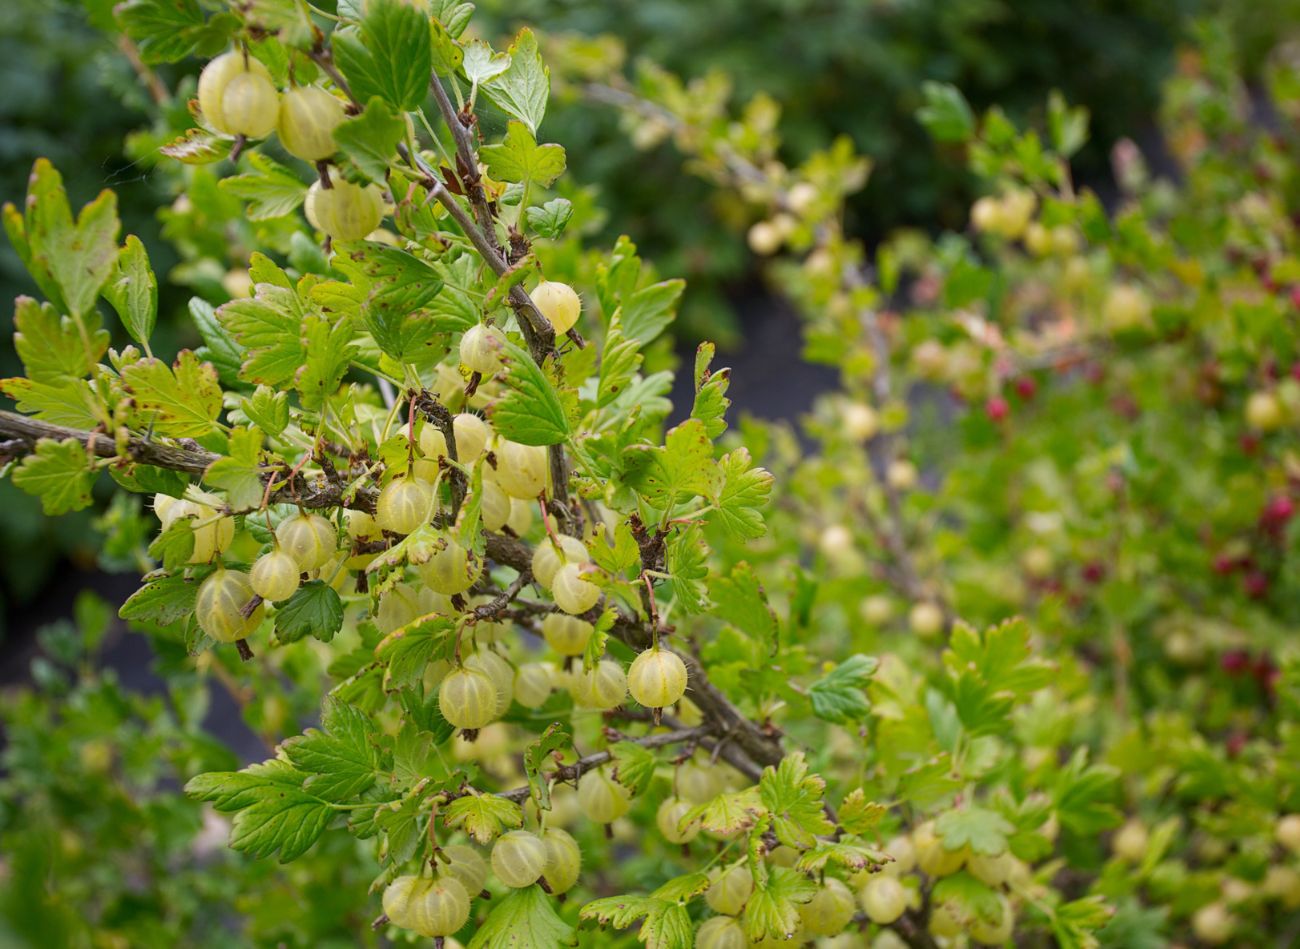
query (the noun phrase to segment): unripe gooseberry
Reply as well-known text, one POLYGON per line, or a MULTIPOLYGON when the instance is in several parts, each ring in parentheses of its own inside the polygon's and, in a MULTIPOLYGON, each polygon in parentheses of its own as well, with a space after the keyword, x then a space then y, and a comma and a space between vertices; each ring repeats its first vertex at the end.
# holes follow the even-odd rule
POLYGON ((513 687, 514 700, 524 707, 534 709, 543 705, 549 698, 553 689, 554 673, 549 664, 539 662, 523 663, 516 669, 513 687))
POLYGON ((604 771, 599 769, 587 773, 580 778, 578 785, 578 801, 581 811, 590 819, 598 823, 609 824, 625 815, 630 808, 631 795, 627 788, 607 776, 604 771))
POLYGON ((387 633, 406 625, 421 616, 434 611, 433 602, 427 602, 423 591, 418 591, 409 584, 400 583, 381 595, 375 615, 375 623, 382 633, 387 633))
POLYGON ((732 916, 720 915, 705 920, 697 930, 694 949, 748 949, 750 943, 743 925, 732 916))
POLYGON ((484 529, 494 532, 501 530, 508 522, 511 511, 511 500, 494 480, 483 479, 480 497, 480 517, 484 529))
POLYGON ((601 597, 601 590, 599 586, 583 578, 581 565, 573 563, 565 563, 555 574, 551 591, 557 605, 566 612, 573 615, 583 614, 593 608, 601 597))
POLYGON ((363 239, 378 227, 384 217, 384 201, 382 189, 373 184, 357 185, 331 173, 331 188, 325 189, 318 180, 309 187, 304 206, 304 212, 308 220, 332 239, 345 242, 363 239))
POLYGON ((224 95, 231 81, 238 76, 248 73, 258 76, 270 84, 271 76, 266 66, 256 59, 239 51, 230 51, 208 62, 200 74, 197 93, 200 111, 209 124, 215 129, 226 134, 240 134, 231 130, 223 108, 224 95))
POLYGON ((439 685, 439 708, 447 722, 459 729, 472 730, 482 728, 497 719, 498 695, 496 686, 490 677, 482 671, 463 667, 450 671, 439 685))
POLYGON ((913 633, 923 638, 928 638, 936 635, 944 629, 944 617, 942 608, 930 601, 923 601, 914 604, 909 612, 909 626, 913 633))
POLYGON ((997 199, 991 196, 982 196, 976 200, 972 206, 970 216, 971 224, 976 230, 987 233, 996 233, 1001 231, 1001 225, 1002 209, 997 199))
POLYGON ((573 673, 570 680, 570 691, 576 703, 583 707, 602 710, 612 709, 622 704, 627 694, 626 676, 620 664, 612 659, 602 659, 592 670, 578 670, 573 673))
POLYGON ((459 881, 448 877, 429 879, 413 876, 404 876, 396 879, 385 889, 382 901, 385 913, 394 924, 429 938, 449 936, 459 930, 468 919, 470 908, 469 895, 459 881))
POLYGON ((491 429, 483 419, 472 413, 460 413, 453 418, 453 432, 456 442, 458 461, 463 465, 471 465, 482 456, 491 433, 491 429))
POLYGON ((441 848, 442 854, 448 859, 437 864, 439 874, 444 877, 449 876, 457 880, 469 894, 477 894, 483 889, 488 873, 488 865, 478 851, 468 845, 460 844, 452 844, 441 848))
POLYGON ((950 902, 943 902, 932 906, 928 928, 932 935, 946 939, 953 939, 965 932, 966 928, 963 918, 950 902))
POLYGON ((1198 909, 1192 917, 1192 929, 1198 939, 1210 945, 1218 945, 1227 942, 1232 936, 1235 926, 1235 920, 1222 902, 1213 902, 1198 909))
POLYGON ((503 714, 509 708, 514 690, 515 670, 506 659, 490 649, 481 649, 464 660, 464 668, 481 672, 489 678, 495 689, 496 702, 494 718, 503 714))
POLYGON ((894 609, 893 601, 885 594, 876 594, 867 597, 861 602, 860 613, 865 622, 873 626, 880 626, 886 623, 893 617, 894 609))
POLYGON ((370 514, 359 511, 348 511, 346 517, 346 532, 348 537, 357 540, 377 540, 382 538, 382 530, 370 514))
POLYGON ((568 284, 552 281, 542 281, 529 295, 538 310, 551 324, 557 336, 565 333, 577 323, 581 312, 581 301, 575 290, 568 284))
POLYGON ((816 936, 834 936, 843 931, 853 917, 856 907, 853 893, 845 883, 833 877, 827 877, 822 887, 816 892, 811 900, 799 907, 799 915, 804 933, 816 936))
POLYGON ((912 836, 916 852, 917 862, 921 870, 931 877, 939 877, 951 875, 959 870, 963 864, 964 856, 962 851, 948 849, 940 838, 936 835, 933 822, 926 822, 916 828, 912 836))
POLYGON ((491 376, 500 370, 506 343, 506 337, 500 329, 489 324, 479 323, 466 330, 462 336, 459 347, 460 362, 469 369, 484 376, 491 376))
POLYGON ((979 913, 975 913, 969 924, 969 933, 974 941, 984 945, 1002 946, 1010 939, 1014 928, 1015 915, 1007 898, 999 893, 997 900, 999 914, 997 920, 991 921, 979 913))
POLYGON ((433 511, 434 497, 432 484, 414 478, 401 478, 391 482, 382 489, 376 503, 375 521, 381 529, 404 535, 409 534, 428 522, 433 511))
POLYGON ((284 550, 273 550, 261 556, 252 567, 249 576, 251 586, 255 593, 267 601, 278 602, 289 599, 298 588, 302 569, 296 560, 284 550))
POLYGON ((716 912, 731 916, 739 915, 753 891, 753 877, 748 865, 737 862, 723 871, 713 871, 710 875, 710 884, 704 895, 707 904, 716 912))
POLYGON ((233 517, 219 516, 214 509, 205 505, 196 504, 192 506, 196 512, 193 532, 194 546, 189 563, 205 563, 211 561, 215 556, 228 548, 233 541, 235 524, 233 517))
POLYGON ((1125 332, 1145 326, 1150 319, 1151 305, 1149 298, 1141 288, 1128 284, 1119 284, 1110 289, 1103 304, 1102 315, 1107 327, 1113 332, 1125 332))
POLYGON ((1261 888, 1266 896, 1279 900, 1288 909, 1300 908, 1300 871, 1286 865, 1273 865, 1268 867, 1261 888))
POLYGON ((553 894, 565 893, 575 885, 580 875, 581 867, 581 851, 575 839, 568 833, 560 828, 549 827, 542 836, 542 841, 546 848, 546 862, 543 872, 543 878, 553 894))
POLYGON ((967 858, 966 865, 968 872, 977 879, 989 886, 996 888, 1001 886, 1009 880, 1015 866, 1016 858, 1008 851, 995 856, 973 853, 967 858))
POLYGON ((495 480, 510 497, 526 500, 536 500, 546 488, 548 462, 546 448, 539 446, 528 446, 502 439, 493 450, 496 461, 495 480))
POLYGON ((684 695, 687 685, 687 669, 681 657, 669 650, 655 647, 644 651, 636 657, 629 668, 627 675, 629 692, 636 701, 647 708, 663 708, 673 704, 684 695))
POLYGON ((1114 853, 1120 858, 1132 863, 1139 863, 1146 856, 1149 842, 1149 835, 1145 826, 1140 820, 1134 818, 1125 823, 1115 834, 1111 842, 1114 853))
POLYGON ((532 885, 541 876, 547 862, 547 850, 541 839, 529 831, 515 830, 503 834, 496 842, 491 853, 491 864, 493 872, 501 883, 512 888, 522 888, 532 885))
POLYGON ((590 561, 590 555, 584 544, 575 537, 561 534, 557 536, 558 543, 549 536, 540 541, 533 554, 531 561, 531 566, 534 579, 544 588, 550 589, 560 567, 567 563, 585 564, 590 561))
POLYGON ((309 515, 297 514, 282 521, 276 529, 275 535, 280 549, 291 556, 305 572, 319 568, 333 557, 337 549, 337 533, 332 523, 322 516, 314 514, 309 515))
POLYGON ((875 409, 868 405, 855 402, 851 402, 844 407, 842 420, 846 434, 855 441, 865 441, 871 439, 878 433, 880 426, 879 417, 875 409))
POLYGON ((195 607, 195 617, 202 631, 217 642, 229 643, 245 638, 258 628, 264 613, 264 608, 260 603, 249 617, 245 618, 240 610, 256 596, 246 573, 221 567, 206 578, 199 587, 195 607))
POLYGON ((656 823, 660 832, 669 843, 684 844, 696 839, 701 829, 697 819, 681 827, 681 820, 694 806, 690 803, 674 796, 665 798, 658 807, 656 814, 656 823))
POLYGON ((311 85, 297 87, 287 91, 281 100, 277 124, 277 130, 282 145, 289 154, 308 162, 322 161, 334 154, 337 148, 334 137, 335 130, 346 118, 343 102, 319 86, 311 85))
POLYGON ((718 768, 702 765, 691 759, 678 767, 675 777, 675 785, 678 796, 693 804, 700 804, 710 801, 725 789, 718 768))
POLYGON ((445 434, 436 426, 432 424, 427 424, 421 429, 418 439, 418 444, 421 454, 427 459, 435 461, 448 456, 445 434))
POLYGON ((1300 853, 1300 814, 1287 814, 1279 818, 1275 826, 1275 837, 1282 846, 1294 853, 1300 853))
POLYGON ((769 256, 776 253, 781 247, 783 240, 780 230, 775 224, 769 221, 760 221, 753 224, 747 232, 747 241, 751 250, 756 254, 762 256, 769 256))
POLYGON ((918 473, 914 464, 907 459, 896 459, 887 466, 886 473, 886 481, 891 488, 901 491, 908 491, 915 487, 918 479, 918 473))
POLYGON ((525 536, 531 527, 534 519, 533 506, 526 500, 522 500, 516 497, 511 497, 511 513, 507 521, 507 525, 516 536, 525 536))
POLYGON ((417 565, 417 570, 427 586, 436 592, 449 596, 453 596, 469 590, 482 572, 482 560, 451 537, 443 537, 436 542, 434 551, 427 561, 417 565))
POLYGON ((543 638, 554 651, 563 656, 579 656, 583 654, 594 630, 593 624, 579 618, 562 613, 551 613, 544 618, 542 624, 543 638))
POLYGON ((1245 411, 1247 424, 1253 429, 1263 432, 1274 431, 1284 423, 1283 407, 1276 395, 1270 391, 1255 391, 1248 398, 1245 411))
POLYGON ((906 909, 907 897, 906 889, 896 876, 888 875, 879 875, 869 879, 860 892, 859 899, 863 910, 871 921, 880 925, 887 925, 897 920, 906 909))
POLYGON ((239 73, 230 79, 222 95, 220 112, 223 124, 218 130, 227 134, 259 139, 271 133, 275 128, 278 115, 278 93, 270 80, 256 73, 250 71, 239 73))

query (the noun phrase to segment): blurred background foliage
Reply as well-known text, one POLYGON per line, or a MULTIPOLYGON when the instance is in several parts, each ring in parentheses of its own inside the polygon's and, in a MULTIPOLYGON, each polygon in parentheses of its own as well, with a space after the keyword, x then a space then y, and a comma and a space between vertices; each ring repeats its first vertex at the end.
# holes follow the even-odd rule
MULTIPOLYGON (((842 134, 874 162, 871 178, 849 207, 849 234, 875 241, 903 225, 933 231, 963 225, 974 187, 960 154, 933 144, 914 117, 925 80, 952 82, 980 109, 997 102, 1016 120, 1034 119, 1050 87, 1092 112, 1092 140, 1075 164, 1085 179, 1105 191, 1108 149, 1121 135, 1153 135, 1159 89, 1194 16, 1212 11, 1233 25, 1246 62, 1262 62, 1269 47, 1300 14, 1300 0, 755 0, 482 0, 475 28, 497 42, 524 24, 546 24, 548 58, 581 65, 583 58, 655 62, 687 80, 713 75, 738 103, 766 94, 779 106, 785 161, 793 165, 842 134)), ((191 290, 219 304, 226 298, 221 276, 239 255, 239 204, 213 189, 191 192, 192 207, 169 206, 174 192, 152 154, 183 121, 197 63, 183 63, 152 74, 132 66, 131 50, 114 42, 111 0, 9 0, 0 27, 0 196, 11 201, 23 194, 32 161, 44 154, 65 172, 74 202, 87 201, 104 186, 117 190, 125 231, 141 236, 164 281, 159 337, 175 349, 198 341, 168 335, 167 314, 181 314, 191 290), (189 236, 214 233, 209 219, 229 214, 229 248, 186 246, 189 236), (159 111, 149 99, 172 94, 159 111)), ((606 237, 635 232, 642 251, 663 273, 687 276, 691 286, 678 326, 684 347, 707 335, 724 349, 745 346, 747 336, 770 348, 782 335, 758 327, 773 309, 755 288, 753 260, 743 240, 742 204, 686 172, 672 143, 630 137, 616 109, 594 109, 561 67, 546 136, 566 144, 573 180, 596 191, 606 237)), ((0 484, 0 553, 8 564, 0 589, 0 605, 28 601, 62 558, 91 564, 97 547, 89 515, 48 522, 28 504, 13 503, 11 484, 0 484)), ((0 300, 33 290, 6 242, 0 246, 0 300)), ((17 368, 11 346, 0 347, 0 375, 17 368)), ((11 311, 0 309, 0 335, 11 336, 11 311)))

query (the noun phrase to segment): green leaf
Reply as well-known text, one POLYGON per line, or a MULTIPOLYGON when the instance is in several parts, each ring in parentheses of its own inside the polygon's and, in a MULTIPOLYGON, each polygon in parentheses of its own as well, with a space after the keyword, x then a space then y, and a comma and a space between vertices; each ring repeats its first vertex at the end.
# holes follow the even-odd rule
POLYGON ((766 469, 754 466, 747 448, 740 447, 725 455, 718 461, 718 471, 721 477, 714 482, 716 511, 710 516, 710 521, 719 523, 729 535, 738 539, 752 539, 762 536, 767 531, 763 513, 770 496, 774 478, 766 469))
POLYGON ((318 840, 336 813, 327 802, 302 790, 303 775, 287 763, 273 759, 240 772, 215 772, 199 775, 186 784, 185 790, 191 797, 212 802, 217 811, 236 811, 232 822, 231 847, 255 857, 266 857, 278 851, 282 862, 288 862, 302 855, 318 840))
POLYGON ((525 212, 527 224, 537 235, 545 239, 556 239, 560 237, 572 216, 573 208, 571 201, 565 198, 554 198, 539 206, 528 207, 525 212))
POLYGON ((334 265, 348 275, 353 285, 365 294, 361 309, 362 321, 381 350, 398 361, 428 361, 430 356, 441 356, 444 350, 433 346, 440 329, 426 309, 434 303, 444 287, 444 282, 436 270, 417 257, 403 250, 374 243, 366 242, 336 257, 334 265))
POLYGON ((298 770, 311 773, 303 783, 303 789, 325 800, 342 802, 355 798, 374 784, 383 762, 377 744, 378 734, 368 715, 359 709, 333 698, 327 698, 322 711, 321 730, 311 729, 282 743, 281 750, 298 770))
POLYGON ((538 144, 533 134, 520 121, 511 121, 503 142, 482 147, 480 153, 491 176, 498 181, 513 182, 537 182, 547 187, 565 171, 565 151, 562 146, 554 144, 538 144))
POLYGON ((711 439, 717 439, 726 429, 725 414, 731 403, 726 396, 730 380, 730 370, 725 368, 712 373, 709 369, 715 350, 713 343, 705 342, 700 344, 697 350, 694 375, 695 393, 691 416, 703 422, 711 439))
POLYGON ((15 299, 14 324, 14 347, 30 379, 37 382, 60 384, 87 376, 106 351, 109 343, 109 333, 99 327, 98 316, 91 314, 83 320, 81 327, 71 317, 61 317, 50 303, 41 304, 26 295, 15 299), (85 338, 82 334, 82 327, 90 332, 85 338))
POLYGON ((197 0, 131 0, 114 8, 124 31, 137 44, 143 62, 151 64, 176 62, 189 55, 203 34, 204 18, 197 0))
POLYGON ((535 137, 545 114, 549 92, 549 70, 543 63, 535 36, 529 28, 521 30, 508 51, 511 61, 508 69, 482 86, 483 92, 501 109, 523 123, 535 137))
POLYGON ((696 419, 689 419, 668 431, 664 447, 635 446, 626 454, 627 483, 658 510, 670 511, 678 502, 709 492, 713 470, 713 445, 702 422, 696 419))
POLYGON ((826 721, 842 724, 863 720, 869 714, 870 706, 865 690, 879 663, 875 658, 856 654, 841 662, 812 684, 807 691, 815 714, 826 721))
POLYGON ((447 617, 431 616, 421 618, 388 634, 376 649, 376 657, 387 665, 386 680, 392 688, 413 687, 420 679, 429 663, 449 652, 455 631, 455 623, 447 617))
POLYGON ((447 826, 451 828, 461 828, 473 839, 481 845, 489 844, 504 831, 521 827, 523 822, 523 812, 519 805, 505 798, 492 794, 484 794, 470 787, 467 794, 452 801, 443 812, 447 826))
POLYGON ((1088 136, 1089 113, 1085 107, 1070 108, 1063 95, 1057 90, 1053 90, 1048 97, 1048 126, 1053 147, 1062 158, 1070 158, 1087 142, 1088 136))
POLYGON ((528 745, 524 753, 524 764, 531 795, 541 809, 550 809, 550 782, 543 777, 543 769, 558 763, 560 753, 572 748, 572 737, 564 725, 553 721, 536 740, 528 745))
POLYGON ((935 831, 941 838, 946 849, 956 851, 968 846, 976 853, 992 856, 997 856, 1007 851, 1007 836, 1015 831, 1015 827, 999 813, 973 804, 969 804, 947 811, 938 818, 935 824, 935 831))
POLYGON ((597 394, 597 407, 605 407, 622 395, 642 364, 643 358, 640 352, 640 345, 636 340, 627 338, 622 334, 620 321, 616 319, 611 324, 605 339, 604 349, 601 358, 597 394))
POLYGON ((769 937, 780 940, 790 939, 800 925, 798 906, 809 901, 816 892, 816 884, 805 875, 789 868, 773 867, 765 881, 756 882, 754 890, 746 904, 743 916, 746 931, 753 942, 769 937))
POLYGON ((118 255, 115 271, 103 289, 104 296, 113 307, 132 339, 149 352, 149 339, 156 323, 158 300, 157 279, 150 265, 144 245, 135 235, 128 235, 124 245, 118 255))
POLYGON ((776 768, 769 767, 764 770, 759 787, 762 802, 770 814, 773 831, 781 842, 798 849, 807 849, 815 844, 815 837, 831 833, 835 828, 824 813, 823 796, 826 783, 819 775, 810 774, 803 752, 795 752, 786 756, 776 768))
POLYGON ((710 577, 708 584, 709 596, 712 601, 711 612, 715 615, 763 643, 770 653, 775 654, 778 645, 777 638, 778 626, 777 619, 769 604, 768 598, 751 565, 741 560, 727 574, 710 577))
POLYGON ((324 316, 312 315, 304 322, 306 353, 304 364, 295 381, 302 406, 309 410, 320 410, 327 400, 335 394, 357 351, 353 341, 354 332, 350 321, 345 316, 333 322, 324 316))
POLYGON ((347 119, 335 129, 334 136, 338 148, 372 181, 383 182, 406 128, 403 118, 381 98, 376 96, 371 98, 360 115, 347 119))
POLYGON ((170 571, 180 571, 188 564, 193 554, 195 545, 193 516, 179 517, 157 534, 149 544, 148 551, 150 557, 161 562, 164 568, 170 571))
POLYGON ((802 854, 796 862, 795 867, 801 871, 819 873, 829 863, 834 863, 854 872, 863 871, 874 872, 888 864, 891 858, 887 853, 865 845, 858 841, 847 838, 827 843, 819 842, 816 846, 802 854))
POLYGON ((681 279, 670 279, 636 290, 622 305, 621 318, 625 333, 630 337, 636 339, 643 345, 647 345, 660 335, 672 322, 675 317, 678 303, 685 288, 685 281, 681 279))
POLYGON ((961 92, 951 84, 932 81, 922 83, 922 93, 926 104, 917 111, 917 118, 936 140, 942 142, 959 142, 969 140, 975 132, 974 117, 968 104, 961 92))
POLYGON ((707 890, 711 884, 707 873, 700 871, 673 878, 664 883, 649 895, 654 899, 675 902, 687 901, 707 890))
POLYGON ((845 797, 838 810, 837 814, 840 825, 849 833, 861 835, 874 831, 888 810, 885 805, 868 800, 863 788, 856 788, 845 797))
POLYGON ((236 428, 230 433, 227 456, 219 459, 210 466, 203 476, 206 482, 226 492, 228 505, 235 511, 256 509, 260 504, 264 491, 260 461, 262 434, 254 429, 236 428))
POLYGON ((122 380, 127 391, 131 393, 138 416, 157 433, 173 437, 201 438, 211 433, 222 406, 222 395, 216 371, 212 365, 201 361, 195 353, 184 349, 171 369, 161 360, 147 357, 122 369, 122 380))
POLYGON ((723 793, 693 808, 680 820, 683 825, 698 820, 702 828, 714 834, 729 837, 752 827, 760 816, 764 814, 764 807, 757 787, 749 787, 742 791, 723 793))
POLYGON ((273 438, 279 435, 287 428, 290 419, 288 398, 289 392, 277 391, 267 386, 258 386, 251 398, 241 398, 240 408, 250 421, 268 436, 273 438))
POLYGON ((492 901, 494 905, 487 918, 477 927, 467 949, 549 949, 574 943, 574 929, 557 914, 553 900, 538 885, 512 890, 504 897, 492 901))
POLYGON ((198 582, 181 575, 172 575, 150 582, 131 595, 120 608, 119 615, 124 620, 168 626, 193 614, 197 596, 198 582))
POLYGON ((245 350, 239 377, 249 382, 282 388, 293 380, 306 359, 306 347, 300 336, 305 315, 302 303, 293 290, 265 282, 257 283, 254 298, 230 301, 215 311, 219 322, 245 350))
POLYGON ((37 162, 28 196, 27 238, 32 256, 58 285, 63 302, 74 319, 83 317, 90 311, 116 265, 118 252, 117 237, 120 227, 117 215, 116 196, 110 191, 104 191, 92 202, 84 207, 74 223, 60 176, 48 162, 37 162))
POLYGON ((270 220, 292 214, 304 201, 308 188, 294 171, 276 162, 256 150, 247 154, 248 163, 255 171, 223 179, 218 184, 223 190, 248 203, 245 213, 250 221, 270 220))
POLYGON ((342 627, 344 612, 342 603, 338 594, 331 586, 320 580, 313 580, 302 584, 289 600, 278 606, 275 616, 276 637, 283 643, 293 642, 310 635, 323 642, 330 642, 342 627))
POLYGON ((505 53, 494 51, 489 44, 482 40, 476 38, 464 46, 462 66, 466 77, 472 85, 480 85, 500 75, 509 69, 511 62, 510 56, 505 53))
POLYGON ((630 741, 619 741, 610 748, 614 765, 613 778, 630 791, 634 797, 644 793, 653 777, 658 761, 654 753, 638 744, 630 741))
POLYGON ((558 444, 564 441, 570 432, 568 420, 558 394, 551 382, 526 351, 507 340, 505 350, 506 364, 505 395, 489 407, 489 418, 494 428, 501 436, 521 444, 536 446, 558 444))
POLYGON ((679 901, 653 897, 627 895, 593 900, 585 905, 579 914, 582 919, 595 919, 620 929, 626 929, 638 920, 643 920, 636 937, 650 949, 690 949, 693 944, 693 925, 686 909, 679 901))
POLYGON ((62 441, 46 438, 37 440, 35 452, 26 456, 12 474, 13 483, 27 493, 39 496, 44 514, 57 515, 83 509, 92 503, 91 491, 95 480, 95 472, 91 469, 85 445, 74 439, 62 441))
POLYGON ((335 31, 330 40, 336 62, 350 83, 355 97, 364 102, 378 95, 400 112, 419 108, 427 96, 432 68, 432 39, 428 20, 415 6, 396 0, 368 0, 359 30, 351 27, 335 31))
POLYGON ((708 553, 699 525, 693 525, 683 530, 677 531, 670 535, 665 552, 665 565, 669 574, 675 602, 689 613, 702 613, 707 606, 706 586, 704 581, 708 574, 707 559, 708 553))
POLYGON ((205 344, 194 351, 200 358, 211 363, 217 369, 219 377, 226 384, 232 386, 237 385, 244 352, 217 319, 215 308, 206 301, 198 297, 191 297, 188 306, 189 314, 205 344))
POLYGON ((87 380, 66 380, 56 383, 43 383, 19 377, 0 380, 0 391, 15 400, 19 411, 50 423, 77 428, 91 428, 100 423, 98 395, 87 380))

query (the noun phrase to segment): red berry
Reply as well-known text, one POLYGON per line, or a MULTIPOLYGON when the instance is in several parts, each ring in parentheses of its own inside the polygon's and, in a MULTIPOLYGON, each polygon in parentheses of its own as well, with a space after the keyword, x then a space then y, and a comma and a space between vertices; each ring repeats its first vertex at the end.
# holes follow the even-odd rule
POLYGON ((1220 575, 1226 575, 1232 573, 1241 565, 1238 559, 1226 554, 1218 554, 1213 561, 1213 568, 1214 572, 1220 575))
POLYGON ((1289 496, 1279 495, 1271 499, 1264 508, 1261 520, 1279 526, 1286 523, 1295 513, 1295 504, 1289 496))
POLYGON ((1274 690, 1277 681, 1280 676, 1280 671, 1268 653, 1262 652, 1255 662, 1251 671, 1253 676, 1261 687, 1270 693, 1274 690))
POLYGON ((1236 648, 1225 651, 1220 658, 1220 665, 1224 672, 1231 676, 1238 676, 1246 672, 1251 667, 1251 658, 1249 652, 1244 649, 1236 648))
POLYGON ((1293 306, 1300 309, 1300 284, 1292 287, 1290 294, 1290 299, 1293 306))
POLYGON ((990 419, 995 422, 1000 422, 1004 421, 1009 413, 1009 405, 1006 399, 1000 396, 995 396, 987 400, 985 407, 985 412, 990 419))
POLYGON ((1014 386, 1016 391, 1020 398, 1026 401, 1030 401, 1035 397, 1037 390, 1037 384, 1034 378, 1030 376, 1021 376, 1015 380, 1014 386))
POLYGON ((1246 573, 1243 578, 1243 589, 1247 596, 1253 599, 1260 599, 1267 594, 1269 586, 1269 577, 1261 571, 1256 569, 1246 573))
POLYGON ((1260 445, 1260 440, 1258 436, 1252 433, 1246 433, 1240 436, 1239 444, 1244 454, 1250 456, 1254 456, 1258 452, 1260 445))
POLYGON ((1230 758, 1236 758, 1243 751, 1247 741, 1247 736, 1244 732, 1238 731, 1234 731, 1228 737, 1225 743, 1225 751, 1230 758))
POLYGON ((1082 575, 1085 581, 1095 584, 1101 582, 1105 576, 1105 565, 1098 561, 1090 561, 1083 566, 1082 575))

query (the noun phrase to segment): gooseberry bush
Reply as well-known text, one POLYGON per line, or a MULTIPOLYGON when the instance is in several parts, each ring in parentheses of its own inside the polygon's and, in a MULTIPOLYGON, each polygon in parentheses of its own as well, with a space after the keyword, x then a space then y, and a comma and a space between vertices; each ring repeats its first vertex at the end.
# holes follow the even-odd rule
MULTIPOLYGON (((240 770, 202 742, 193 681, 174 687, 171 712, 124 700, 110 682, 62 683, 63 716, 30 698, 14 706, 13 815, 65 807, 67 788, 35 776, 45 734, 78 748, 75 775, 113 773, 115 728, 147 737, 237 854, 239 938, 260 944, 413 942, 493 948, 644 944, 649 947, 1276 944, 1300 922, 1300 772, 1296 764, 1300 669, 1287 638, 1297 580, 1291 563, 1297 376, 1294 137, 1253 127, 1231 50, 1213 29, 1170 86, 1166 119, 1185 180, 1153 180, 1132 147, 1116 151, 1123 200, 1110 210, 1069 176, 1088 118, 1053 96, 1041 135, 992 111, 977 119, 955 88, 928 86, 921 121, 987 185, 965 234, 903 235, 870 254, 844 232, 842 208, 869 168, 844 142, 794 168, 781 163, 776 103, 760 97, 734 113, 725 92, 642 65, 632 77, 590 48, 555 42, 553 77, 529 29, 502 51, 472 36, 470 3, 341 2, 333 13, 289 0, 207 6, 131 0, 116 15, 141 69, 194 56, 205 60, 190 107, 158 117, 185 125, 155 156, 177 197, 167 212, 185 280, 218 270, 217 299, 196 295, 188 307, 202 345, 165 361, 150 349, 160 285, 139 239, 121 236, 111 191, 74 213, 54 167, 37 162, 24 207, 5 206, 4 227, 45 300, 17 300, 15 347, 27 373, 1 384, 20 411, 0 413, 6 473, 52 516, 91 506, 102 473, 119 488, 99 522, 108 547, 135 552, 147 571, 119 615, 150 636, 176 676, 210 675, 236 700, 270 757, 240 770), (708 177, 805 321, 804 356, 839 368, 842 389, 820 399, 802 429, 727 418, 729 375, 707 342, 694 355, 690 405, 673 406, 670 327, 685 285, 657 275, 629 238, 590 248, 593 198, 564 179, 565 151, 541 132, 551 92, 622 110, 634 142, 672 136, 692 172, 708 177)), ((207 944, 211 922, 193 896, 148 932, 86 895, 104 944, 207 944)), ((198 849, 144 854, 152 879, 186 867, 164 890, 224 897, 198 849)), ((1284 115, 1300 103, 1300 72, 1279 56, 1269 86, 1284 115)), ((164 774, 125 749, 122 784, 155 795, 164 774)), ((70 816, 62 857, 85 846, 70 816)))

